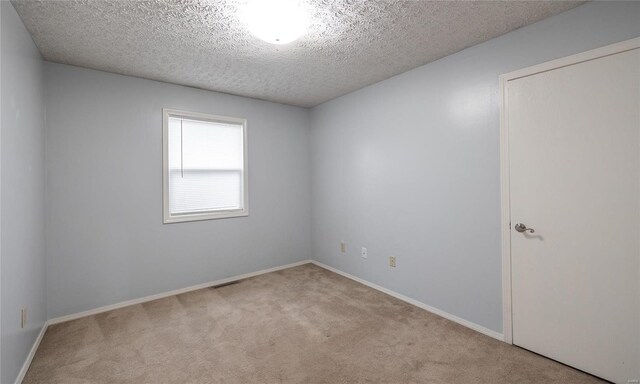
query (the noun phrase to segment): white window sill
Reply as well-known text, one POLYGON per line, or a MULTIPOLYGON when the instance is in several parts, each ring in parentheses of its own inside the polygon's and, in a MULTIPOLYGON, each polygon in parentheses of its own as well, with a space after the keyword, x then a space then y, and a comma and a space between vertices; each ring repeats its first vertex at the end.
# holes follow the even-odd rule
POLYGON ((165 224, 194 221, 211 220, 228 218, 241 217, 245 217, 249 215, 247 208, 242 210, 222 211, 195 213, 183 214, 171 215, 167 217, 164 217, 163 223, 165 224))

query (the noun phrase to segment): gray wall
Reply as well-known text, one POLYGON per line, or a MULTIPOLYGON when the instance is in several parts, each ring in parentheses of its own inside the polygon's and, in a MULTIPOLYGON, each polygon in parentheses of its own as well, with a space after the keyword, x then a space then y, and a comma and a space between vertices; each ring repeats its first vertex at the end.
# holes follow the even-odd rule
POLYGON ((502 329, 500 222, 498 76, 503 73, 608 44, 640 36, 640 3, 607 3, 590 3, 326 103, 312 109, 312 242, 314 259, 498 332, 502 329), (397 255, 397 268, 388 267, 388 255, 397 255), (369 254, 367 261, 359 256, 361 246, 367 246, 369 254), (347 254, 339 253, 339 240, 347 241, 347 254))
POLYGON ((10 2, 2 1, 0 5, 1 29, 0 54, 1 80, 0 105, 1 110, 0 131, 0 209, 0 239, 1 343, 1 364, 0 383, 10 383, 14 381, 46 318, 45 297, 44 204, 44 115, 42 58, 10 2), (20 329, 20 310, 24 306, 28 311, 28 323, 26 328, 20 329))
POLYGON ((47 304, 49 319, 76 312, 310 258, 310 198, 308 110, 284 105, 52 63, 45 63, 47 123, 46 129, 47 217, 47 304), (162 225, 162 107, 248 118, 249 183, 250 217, 170 224, 162 225))

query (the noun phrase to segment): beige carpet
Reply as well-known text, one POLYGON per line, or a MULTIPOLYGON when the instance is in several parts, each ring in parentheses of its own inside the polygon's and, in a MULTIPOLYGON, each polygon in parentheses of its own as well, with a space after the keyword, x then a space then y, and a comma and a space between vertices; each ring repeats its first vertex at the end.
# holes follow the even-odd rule
POLYGON ((24 381, 25 384, 40 383, 355 383, 593 383, 601 382, 586 374, 518 348, 505 344, 316 266, 305 265, 244 280, 237 284, 214 289, 209 288, 51 326, 45 336, 24 381))

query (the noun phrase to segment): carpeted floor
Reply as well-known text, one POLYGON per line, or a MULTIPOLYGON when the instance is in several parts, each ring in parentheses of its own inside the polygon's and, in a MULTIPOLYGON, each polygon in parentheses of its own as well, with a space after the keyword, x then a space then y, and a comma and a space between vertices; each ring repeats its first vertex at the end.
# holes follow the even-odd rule
POLYGON ((52 326, 47 331, 23 383, 110 383, 454 383, 596 383, 600 381, 586 374, 516 347, 500 342, 321 268, 309 264, 252 278, 225 287, 205 289, 121 309, 52 326))

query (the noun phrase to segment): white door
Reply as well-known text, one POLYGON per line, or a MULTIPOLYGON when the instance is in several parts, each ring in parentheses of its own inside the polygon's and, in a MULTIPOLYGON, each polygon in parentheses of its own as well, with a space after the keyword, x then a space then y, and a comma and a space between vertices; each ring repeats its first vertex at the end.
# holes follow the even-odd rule
POLYGON ((632 49, 506 81, 505 120, 508 131, 510 207, 512 337, 515 344, 616 383, 636 383, 640 375, 640 54, 636 40, 632 49), (516 231, 518 222, 534 231, 516 231))

